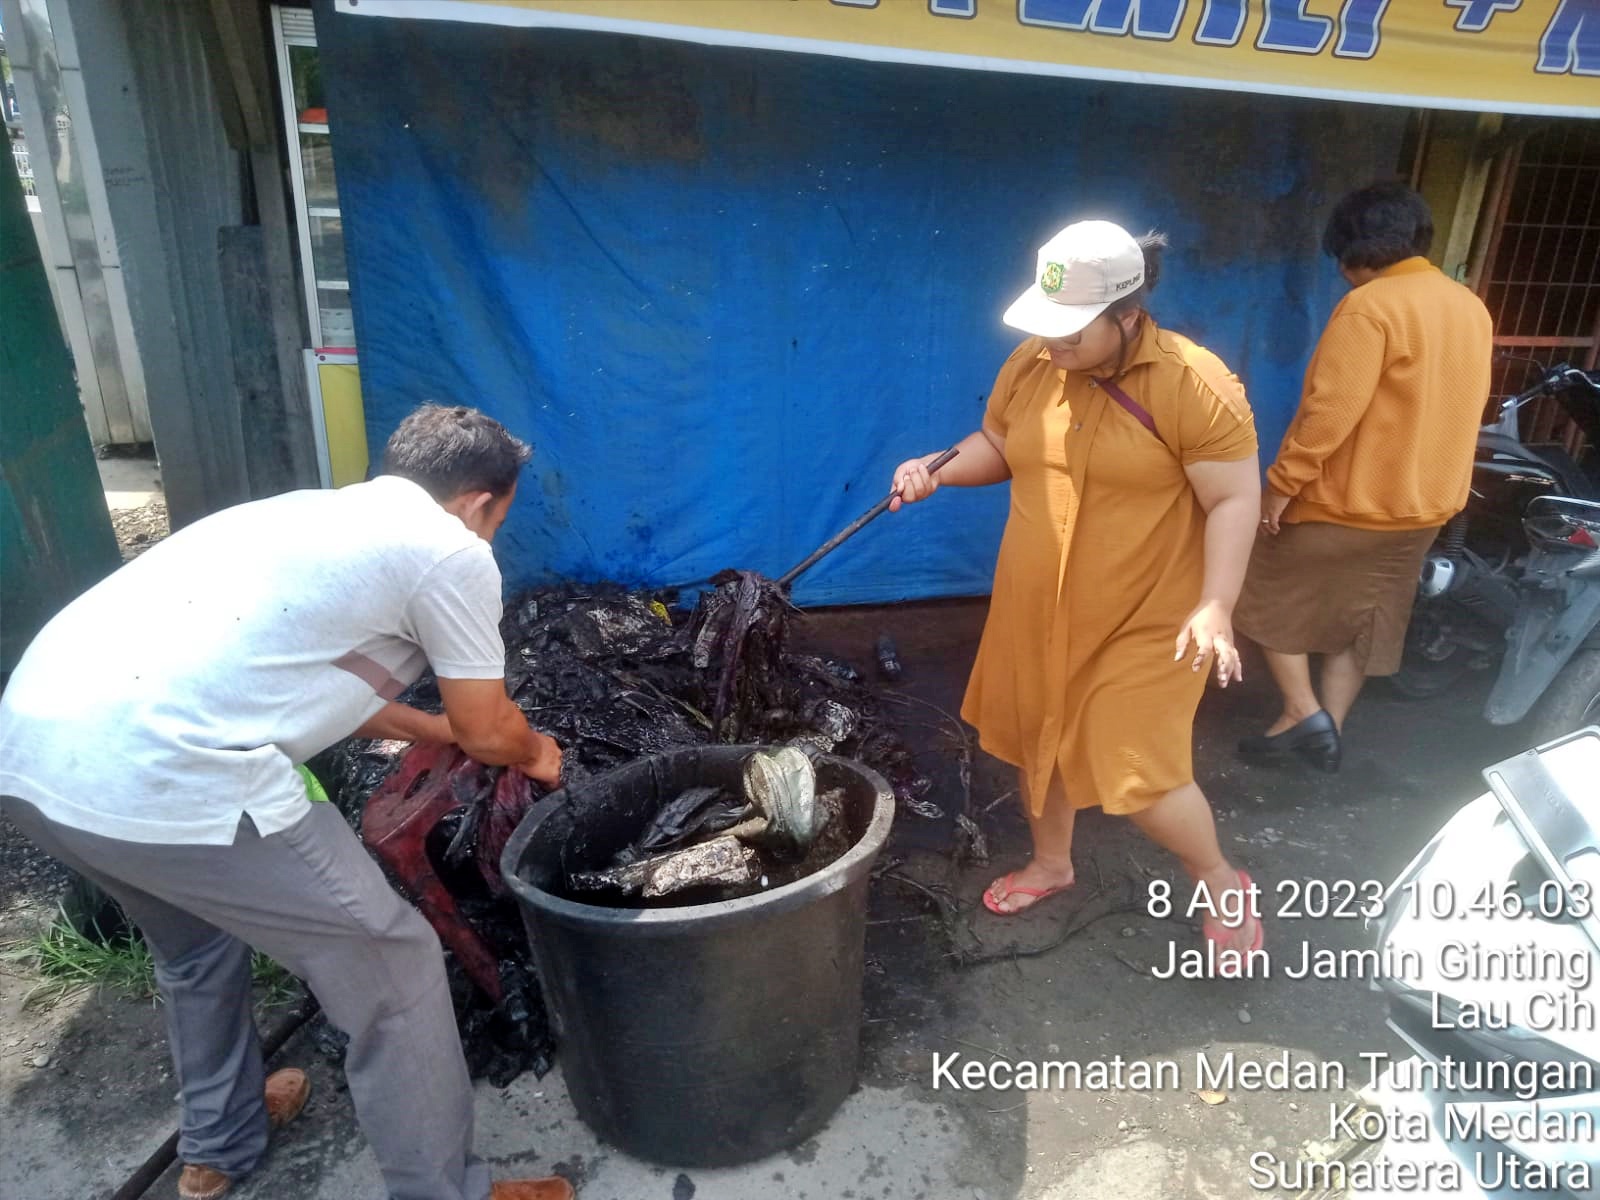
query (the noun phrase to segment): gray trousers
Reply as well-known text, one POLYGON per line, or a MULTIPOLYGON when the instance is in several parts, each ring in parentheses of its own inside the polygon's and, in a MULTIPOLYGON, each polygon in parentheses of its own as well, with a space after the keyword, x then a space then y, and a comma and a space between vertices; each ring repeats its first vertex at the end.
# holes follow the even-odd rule
POLYGON ((334 806, 318 802, 294 827, 263 838, 245 817, 231 846, 147 844, 105 838, 48 821, 32 805, 3 796, 0 808, 35 844, 115 896, 140 929, 155 960, 181 1099, 179 1159, 239 1176, 254 1167, 266 1148, 268 1129, 263 1102, 264 1068, 251 1010, 250 949, 266 953, 305 981, 331 1022, 350 1037, 344 1069, 358 1119, 377 1159, 391 1200, 488 1200, 488 1169, 472 1155, 472 1096, 436 934, 414 908, 397 895, 334 806))

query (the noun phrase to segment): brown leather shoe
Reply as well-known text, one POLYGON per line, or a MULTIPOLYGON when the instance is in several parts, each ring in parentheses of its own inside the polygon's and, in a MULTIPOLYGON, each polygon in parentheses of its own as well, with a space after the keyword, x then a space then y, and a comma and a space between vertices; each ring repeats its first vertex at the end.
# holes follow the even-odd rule
POLYGON ((190 1164, 184 1166, 178 1182, 178 1193, 181 1200, 218 1200, 230 1190, 232 1182, 230 1177, 208 1166, 190 1164))
POLYGON ((539 1179, 498 1181, 492 1184, 490 1200, 574 1200, 575 1193, 571 1184, 562 1177, 553 1176, 539 1179))
POLYGON ((310 1093, 310 1082, 305 1073, 299 1069, 289 1068, 273 1072, 266 1080, 264 1090, 265 1105, 270 1127, 276 1131, 297 1117, 304 1108, 310 1093))
MULTIPOLYGON (((276 1130, 293 1120, 302 1112, 310 1093, 310 1081, 302 1070, 290 1068, 276 1071, 265 1080, 264 1101, 270 1128, 276 1130)), ((180 1200, 219 1200, 230 1190, 233 1180, 225 1174, 211 1167, 197 1164, 186 1164, 179 1178, 178 1189, 180 1200)))

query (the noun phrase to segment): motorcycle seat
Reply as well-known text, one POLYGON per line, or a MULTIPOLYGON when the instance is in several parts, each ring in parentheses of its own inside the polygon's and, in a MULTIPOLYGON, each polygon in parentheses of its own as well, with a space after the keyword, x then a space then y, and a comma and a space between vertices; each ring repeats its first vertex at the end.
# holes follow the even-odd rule
POLYGON ((1503 434, 1484 431, 1479 433, 1478 446, 1480 451, 1488 451, 1495 461, 1525 463, 1552 473, 1565 493, 1581 498, 1590 499, 1600 498, 1600 484, 1559 444, 1551 443, 1532 445, 1503 434))

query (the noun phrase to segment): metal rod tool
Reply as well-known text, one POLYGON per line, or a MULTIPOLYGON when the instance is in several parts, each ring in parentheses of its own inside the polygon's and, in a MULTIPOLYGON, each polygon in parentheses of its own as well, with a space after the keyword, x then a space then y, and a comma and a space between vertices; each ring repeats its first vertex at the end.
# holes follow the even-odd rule
MULTIPOLYGON (((825 543, 805 559, 777 580, 778 586, 789 587, 794 580, 887 509, 890 503, 898 494, 898 490, 894 490, 872 508, 825 543)), ((931 476, 959 454, 958 448, 952 447, 943 453, 927 467, 931 476)))

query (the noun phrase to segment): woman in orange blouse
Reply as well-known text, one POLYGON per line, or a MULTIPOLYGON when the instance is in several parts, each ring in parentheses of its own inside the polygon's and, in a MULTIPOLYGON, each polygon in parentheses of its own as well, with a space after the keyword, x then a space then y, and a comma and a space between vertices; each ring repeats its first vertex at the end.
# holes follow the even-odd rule
MULTIPOLYGON (((1096 806, 1130 818, 1152 839, 1173 852, 1212 898, 1252 886, 1221 854, 1209 805, 1193 778, 1191 728, 1209 665, 1222 685, 1241 677, 1230 617, 1248 560, 1260 495, 1253 420, 1240 383, 1214 355, 1179 335, 1160 329, 1144 308, 1166 240, 1154 234, 1140 241, 1109 222, 1087 221, 1064 228, 1040 250, 1034 285, 1005 313, 1005 323, 1028 334, 1000 371, 981 427, 959 443, 960 456, 930 477, 932 455, 904 462, 894 471, 895 507, 927 498, 941 485, 980 486, 1011 481, 1010 511, 996 567, 991 606, 962 710, 988 752, 1016 766, 1034 846, 1027 865, 992 882, 983 901, 997 915, 1015 914, 1073 883, 1072 838, 1076 809, 1096 806)), ((1207 920, 1206 935, 1218 950, 1245 951, 1261 943, 1261 921, 1253 915, 1231 925, 1207 920)))
POLYGON ((1484 305, 1470 290, 1441 273, 1424 257, 1433 239, 1432 217, 1423 198, 1402 183, 1378 183, 1351 193, 1338 202, 1324 231, 1323 246, 1352 287, 1334 310, 1309 364, 1300 405, 1267 477, 1257 541, 1238 608, 1238 629, 1261 646, 1284 701, 1279 717, 1263 733, 1241 739, 1238 750, 1248 758, 1280 758, 1292 753, 1331 773, 1340 766, 1343 724, 1366 679, 1398 671, 1421 564, 1439 530, 1467 501, 1478 431, 1490 385, 1492 322, 1484 305), (1319 688, 1312 685, 1310 654, 1322 655, 1319 688))

